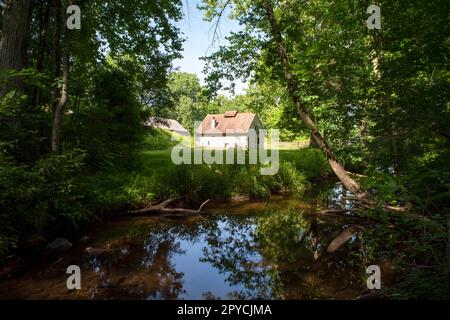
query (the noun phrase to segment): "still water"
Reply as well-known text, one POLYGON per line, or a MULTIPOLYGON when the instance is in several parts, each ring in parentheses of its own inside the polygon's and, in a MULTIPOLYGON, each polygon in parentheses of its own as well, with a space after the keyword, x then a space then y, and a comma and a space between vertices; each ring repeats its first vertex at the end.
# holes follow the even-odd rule
POLYGON ((353 222, 348 218, 317 215, 317 210, 347 206, 345 192, 339 184, 319 188, 308 195, 300 197, 275 196, 266 201, 213 202, 209 204, 204 215, 184 218, 143 217, 112 220, 97 227, 88 234, 91 242, 75 244, 72 250, 59 256, 46 257, 12 278, 0 282, 0 298, 39 299, 278 299, 352 299, 364 291, 366 262, 365 247, 371 241, 358 233, 331 257, 324 258, 324 252, 331 241, 353 222), (81 269, 81 290, 69 291, 66 286, 66 268, 70 265, 79 265, 81 269))

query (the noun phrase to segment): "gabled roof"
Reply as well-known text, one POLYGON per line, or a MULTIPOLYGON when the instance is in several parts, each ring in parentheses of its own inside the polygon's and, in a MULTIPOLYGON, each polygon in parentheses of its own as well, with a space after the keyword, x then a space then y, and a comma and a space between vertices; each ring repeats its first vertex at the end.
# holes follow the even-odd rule
POLYGON ((211 134, 209 135, 214 135, 230 133, 241 133, 245 134, 248 133, 257 114, 251 113, 240 113, 236 111, 228 111, 223 114, 208 114, 197 129, 196 133, 200 135, 211 134), (216 126, 213 130, 212 125, 213 118, 216 122, 216 126))
POLYGON ((173 119, 169 119, 153 117, 149 117, 146 123, 149 126, 156 128, 179 132, 183 132, 188 133, 188 131, 177 121, 173 119))

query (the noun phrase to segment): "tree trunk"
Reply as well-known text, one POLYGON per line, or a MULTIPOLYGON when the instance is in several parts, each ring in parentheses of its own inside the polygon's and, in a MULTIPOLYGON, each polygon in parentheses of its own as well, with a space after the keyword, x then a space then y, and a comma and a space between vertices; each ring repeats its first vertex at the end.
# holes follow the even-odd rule
MULTIPOLYGON (((316 142, 314 137, 312 133, 310 133, 309 144, 309 148, 313 148, 315 149, 319 148, 319 146, 316 142)), ((314 123, 316 121, 315 118, 311 117, 311 119, 314 123)), ((325 136, 324 137, 325 139, 325 136)))
POLYGON ((347 228, 336 237, 328 246, 326 252, 328 253, 332 253, 336 251, 340 248, 356 234, 359 232, 361 232, 361 228, 353 226, 351 226, 347 228))
MULTIPOLYGON (((61 74, 61 60, 60 47, 61 33, 62 35, 61 28, 62 21, 61 8, 61 0, 53 0, 52 2, 54 21, 54 31, 52 49, 52 67, 53 65, 52 73, 52 77, 53 81, 57 81, 61 74)), ((56 107, 56 103, 58 96, 58 85, 53 84, 52 90, 51 95, 52 93, 52 103, 55 111, 56 107)))
POLYGON ((381 103, 383 104, 385 130, 386 140, 388 144, 389 156, 393 173, 396 175, 398 174, 398 161, 397 150, 396 145, 394 139, 392 126, 391 119, 391 103, 389 95, 389 89, 385 88, 384 92, 384 96, 381 103))
POLYGON ((448 236, 447 243, 447 258, 450 263, 450 219, 448 219, 447 224, 447 232, 448 236))
POLYGON ((383 78, 381 69, 380 58, 382 58, 383 52, 383 41, 381 37, 379 38, 380 47, 377 52, 375 43, 376 39, 372 36, 370 40, 372 48, 372 63, 376 80, 380 83, 381 93, 378 100, 383 109, 384 125, 384 130, 385 136, 388 146, 388 155, 394 175, 397 175, 398 171, 398 158, 397 147, 394 138, 391 120, 391 101, 390 99, 391 91, 389 86, 383 78))
MULTIPOLYGON (((0 44, 0 73, 10 70, 14 70, 19 71, 26 67, 27 56, 29 35, 30 35, 31 15, 33 4, 33 0, 7 0, 4 7, 2 29, 0 44)), ((23 89, 23 81, 18 77, 4 82, 0 82, 0 99, 9 91, 14 90, 19 90, 23 89)))
POLYGON ((68 100, 68 89, 69 67, 69 58, 70 46, 69 31, 66 29, 64 41, 65 43, 63 62, 63 81, 60 98, 58 104, 56 105, 53 125, 52 132, 51 144, 52 152, 56 153, 60 153, 61 137, 61 128, 63 112, 68 100))
POLYGON ((369 147, 368 146, 367 141, 367 126, 365 118, 362 118, 359 122, 359 128, 360 138, 359 138, 361 146, 365 148, 369 147))
MULTIPOLYGON (((50 10, 50 6, 45 2, 45 11, 42 13, 43 9, 41 5, 40 12, 40 39, 38 55, 36 66, 36 70, 39 72, 43 72, 44 66, 44 60, 46 55, 47 47, 47 34, 49 26, 50 10)), ((35 106, 40 104, 41 96, 41 91, 39 87, 34 87, 32 95, 32 104, 35 106)))
POLYGON ((323 151, 333 171, 347 189, 353 193, 360 201, 367 201, 367 196, 356 181, 351 177, 337 159, 325 140, 320 133, 315 124, 307 112, 297 94, 298 82, 291 73, 286 49, 281 32, 276 21, 272 6, 268 0, 263 0, 263 5, 271 27, 272 35, 277 45, 280 59, 283 69, 286 82, 287 82, 289 94, 290 94, 296 107, 298 115, 310 131, 319 148, 323 151))

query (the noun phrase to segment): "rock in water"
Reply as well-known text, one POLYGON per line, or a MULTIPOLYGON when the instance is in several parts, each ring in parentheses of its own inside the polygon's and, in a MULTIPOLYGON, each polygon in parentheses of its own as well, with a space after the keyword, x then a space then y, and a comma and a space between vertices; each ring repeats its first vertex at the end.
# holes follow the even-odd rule
POLYGON ((46 249, 50 251, 57 252, 63 252, 68 250, 71 249, 72 245, 67 239, 63 238, 57 238, 46 246, 46 249))
POLYGON ((94 248, 90 247, 89 247, 85 249, 86 253, 90 256, 94 257, 98 257, 107 253, 107 250, 94 248))
POLYGON ((89 237, 88 236, 84 236, 78 240, 82 243, 87 243, 91 241, 89 237))

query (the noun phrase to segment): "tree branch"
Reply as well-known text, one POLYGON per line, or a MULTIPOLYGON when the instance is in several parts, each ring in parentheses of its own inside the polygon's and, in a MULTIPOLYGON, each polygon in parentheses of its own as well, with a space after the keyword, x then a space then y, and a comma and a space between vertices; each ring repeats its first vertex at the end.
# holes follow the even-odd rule
POLYGON ((227 0, 223 7, 217 16, 217 19, 213 26, 211 27, 209 31, 214 28, 214 31, 211 45, 208 48, 208 50, 212 47, 218 38, 217 34, 219 29, 220 21, 225 11, 227 6, 230 4, 231 0, 227 0))
POLYGON ((205 205, 211 201, 209 199, 202 203, 200 207, 196 210, 181 208, 167 208, 168 205, 178 201, 182 199, 180 196, 176 198, 172 198, 164 201, 157 205, 153 205, 144 209, 129 211, 121 215, 132 216, 154 215, 175 216, 179 216, 196 215, 201 213, 205 205))

